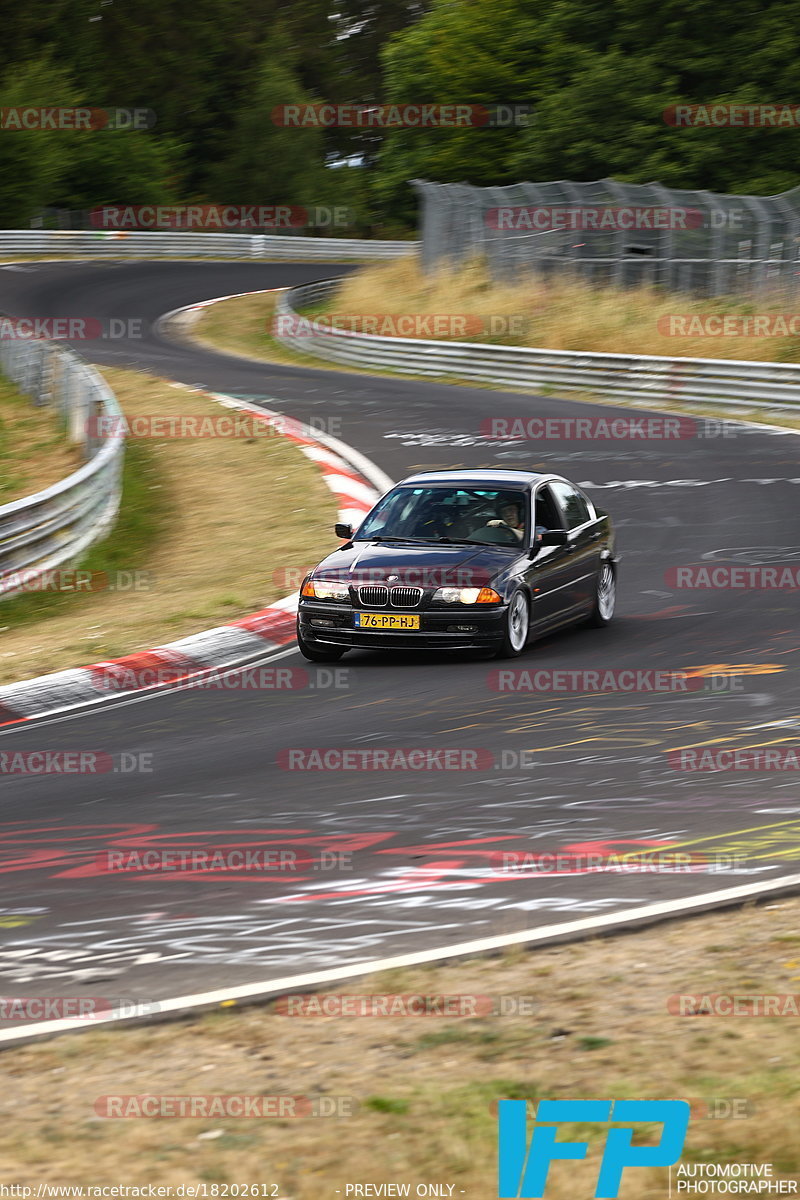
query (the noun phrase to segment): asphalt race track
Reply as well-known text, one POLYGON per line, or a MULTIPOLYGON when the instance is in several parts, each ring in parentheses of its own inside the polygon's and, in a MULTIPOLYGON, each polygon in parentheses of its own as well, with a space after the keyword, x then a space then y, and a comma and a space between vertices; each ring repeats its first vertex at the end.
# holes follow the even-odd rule
MULTIPOLYGON (((421 468, 495 465, 555 469, 581 484, 616 520, 620 557, 618 617, 608 630, 574 629, 537 643, 513 669, 628 668, 696 672, 699 690, 663 693, 543 694, 492 690, 499 663, 476 657, 348 654, 337 669, 309 667, 309 686, 289 691, 176 691, 0 732, 0 750, 95 750, 152 754, 152 773, 1 779, 0 991, 9 995, 95 994, 156 1000, 517 932, 792 876, 800 858, 798 772, 779 770, 679 771, 668 753, 687 746, 792 748, 800 726, 797 692, 797 592, 784 589, 680 589, 664 581, 668 569, 685 564, 800 564, 800 436, 741 427, 704 427, 680 441, 490 441, 479 430, 489 416, 576 417, 630 413, 547 397, 254 363, 170 342, 152 331, 141 339, 80 343, 79 352, 99 364, 135 367, 212 391, 257 398, 300 420, 338 419, 335 435, 364 453, 395 480, 421 468), (100 865, 107 850, 220 848, 292 850, 294 870, 217 875, 109 873, 100 865), (479 770, 305 771, 283 769, 281 752, 293 747, 475 749, 491 753, 493 764, 479 770), (656 842, 692 855, 692 869, 630 871, 587 869, 588 857, 646 848, 656 842), (560 855, 538 870, 503 871, 501 854, 560 855)), ((34 263, 0 269, 0 311, 19 315, 143 319, 148 328, 166 311, 210 297, 307 281, 350 269, 323 264, 34 263)), ((280 666, 305 666, 295 649, 279 657, 280 666)), ((265 539, 264 572, 276 569, 265 539)))

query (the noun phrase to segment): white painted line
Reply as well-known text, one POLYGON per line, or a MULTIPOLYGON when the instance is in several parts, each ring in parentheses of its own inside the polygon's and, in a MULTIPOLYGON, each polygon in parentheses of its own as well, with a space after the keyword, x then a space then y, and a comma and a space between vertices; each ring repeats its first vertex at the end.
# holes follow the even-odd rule
POLYGON ((326 465, 334 469, 339 470, 352 471, 352 468, 341 458, 330 451, 318 446, 305 446, 303 449, 304 454, 313 461, 321 465, 326 465))
POLYGON ((347 476, 337 475, 326 472, 323 476, 323 481, 333 493, 340 497, 344 497, 353 502, 360 502, 365 505, 365 512, 372 508, 376 500, 374 490, 371 486, 352 480, 347 476))
POLYGON ((269 606, 272 609, 278 609, 289 612, 296 612, 298 607, 299 597, 299 592, 294 592, 289 596, 282 599, 269 606))
MULTIPOLYGON (((177 997, 160 1001, 157 1017, 218 1005, 235 1006, 236 1002, 263 998, 386 970, 428 964, 456 957, 473 956, 512 946, 544 942, 558 937, 596 933, 641 922, 678 916, 718 903, 734 903, 772 892, 800 888, 800 873, 767 882, 746 884, 696 896, 661 902, 619 912, 578 919, 573 921, 463 942, 452 946, 372 960, 347 966, 177 997)), ((142 1018, 117 1018, 112 1015, 94 1017, 89 1021, 65 1019, 32 1024, 0 1032, 0 1045, 37 1037, 52 1036, 59 1033, 83 1031, 110 1024, 141 1023, 142 1018)))

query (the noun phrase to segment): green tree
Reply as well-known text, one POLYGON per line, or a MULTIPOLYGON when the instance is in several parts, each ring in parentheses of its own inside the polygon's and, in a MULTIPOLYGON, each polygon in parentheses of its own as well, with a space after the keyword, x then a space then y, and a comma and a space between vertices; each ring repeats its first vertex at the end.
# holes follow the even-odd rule
POLYGON ((413 207, 407 180, 415 177, 486 185, 528 180, 616 178, 641 183, 657 180, 678 187, 767 194, 800 184, 800 129, 676 128, 665 121, 664 111, 674 104, 790 102, 800 96, 800 0, 744 0, 722 13, 713 0, 666 0, 656 7, 648 0, 539 0, 502 0, 488 7, 482 0, 436 0, 428 14, 390 40, 383 53, 389 96, 395 100, 529 100, 537 106, 534 123, 508 133, 485 131, 399 131, 384 139, 375 186, 384 208, 412 219, 413 207))
MULTIPOLYGON (((0 130, 0 228, 27 226, 35 211, 51 203, 69 167, 70 141, 79 135, 58 130, 30 130, 7 128, 0 130)), ((76 90, 66 75, 46 57, 29 62, 7 75, 0 85, 0 108, 30 108, 60 105, 70 106, 78 102, 76 90)), ((93 136, 87 132, 79 136, 93 136)))
MULTIPOLYGON (((129 186, 141 196, 149 159, 158 179, 163 175, 163 157, 180 144, 181 154, 170 173, 183 198, 215 200, 219 194, 221 162, 226 164, 225 189, 237 194, 251 185, 259 156, 271 162, 281 196, 298 189, 285 177, 296 157, 303 177, 309 172, 307 147, 313 144, 320 171, 328 155, 369 154, 379 139, 350 128, 327 128, 319 138, 304 134, 282 143, 273 127, 252 121, 253 105, 259 103, 259 63, 270 62, 275 76, 275 104, 301 96, 319 96, 339 103, 364 104, 381 99, 380 46, 391 31, 403 28, 425 9, 427 0, 255 0, 240 0, 235 6, 220 0, 197 0, 189 7, 175 0, 139 0, 134 9, 118 0, 51 0, 46 6, 19 6, 5 15, 0 53, 0 87, 7 88, 21 70, 36 62, 43 45, 59 68, 59 77, 74 81, 74 94, 92 107, 151 108, 157 117, 149 142, 126 143, 132 154, 131 175, 118 180, 116 142, 93 158, 92 174, 112 188, 129 186), (269 147, 282 146, 280 159, 269 147), (246 174, 237 179, 238 162, 246 174)), ((42 104, 56 103, 55 90, 41 92, 42 104)), ((81 191, 73 171, 67 190, 75 194, 81 191)), ((76 155, 76 168, 87 169, 86 155, 76 155)), ((346 191, 364 190, 350 177, 346 191)), ((20 95, 23 103, 33 103, 33 93, 20 95)), ((39 194, 24 208, 37 208, 39 194)), ((20 180, 18 199, 26 185, 20 180)))
POLYGON ((279 54, 267 53, 252 74, 249 87, 237 114, 224 156, 209 177, 209 186, 215 201, 229 203, 311 205, 323 201, 323 133, 318 128, 298 128, 281 124, 278 110, 287 105, 303 105, 313 102, 279 54))
MULTIPOLYGON (((180 160, 180 147, 171 140, 155 137, 148 131, 90 129, 78 130, 16 129, 8 127, 0 131, 0 227, 25 227, 43 207, 84 209, 108 202, 143 203, 164 203, 175 195, 174 177, 180 160)), ((0 108, 92 107, 64 71, 45 58, 30 61, 7 77, 0 89, 0 108)))
POLYGON ((790 188, 800 182, 797 158, 800 133, 783 129, 676 128, 665 121, 665 112, 674 104, 758 103, 793 100, 800 88, 800 1, 754 3, 748 0, 727 10, 721 24, 719 7, 710 0, 666 0, 657 9, 641 0, 617 0, 607 8, 595 10, 589 0, 569 0, 552 8, 543 26, 544 50, 540 65, 537 121, 521 135, 510 162, 517 178, 589 180, 607 175, 637 184, 657 180, 676 187, 768 194, 790 188))
MULTIPOLYGON (((521 0, 499 0, 488 6, 481 0, 436 0, 430 12, 406 31, 391 39, 383 52, 388 100, 395 103, 490 104, 497 102, 526 102, 535 95, 535 73, 530 66, 539 58, 537 23, 521 0)), ((407 181, 420 176, 440 182, 466 181, 487 185, 513 181, 511 154, 520 130, 477 127, 458 128, 400 129, 388 132, 381 146, 375 192, 384 210, 414 222, 414 199, 407 181)))
POLYGON ((180 146, 171 139, 157 138, 145 131, 101 131, 74 136, 68 164, 58 187, 53 193, 49 202, 52 206, 78 210, 87 210, 106 204, 168 204, 177 200, 181 193, 177 187, 176 166, 180 161, 180 146))

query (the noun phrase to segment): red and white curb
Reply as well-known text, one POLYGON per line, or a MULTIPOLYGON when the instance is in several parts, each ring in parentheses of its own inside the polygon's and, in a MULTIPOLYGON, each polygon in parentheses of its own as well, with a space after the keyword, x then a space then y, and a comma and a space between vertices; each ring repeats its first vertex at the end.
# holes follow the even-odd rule
MULTIPOLYGON (((262 610, 227 624, 126 656, 36 677, 0 687, 0 726, 7 726, 136 693, 162 690, 214 671, 234 669, 295 641, 296 592, 262 610)), ((294 444, 317 466, 338 503, 338 520, 358 526, 379 497, 392 486, 392 480, 357 450, 278 412, 219 393, 203 393, 225 407, 244 410, 273 427, 294 444)), ((187 390, 202 391, 177 384, 173 385, 187 390)))

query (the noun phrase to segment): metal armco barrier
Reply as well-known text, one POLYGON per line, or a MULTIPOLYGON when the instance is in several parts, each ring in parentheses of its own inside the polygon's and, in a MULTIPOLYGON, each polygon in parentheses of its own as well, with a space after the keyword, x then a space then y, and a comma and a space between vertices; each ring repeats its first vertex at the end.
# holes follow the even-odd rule
POLYGON ((277 325, 277 336, 289 346, 337 363, 422 376, 447 377, 503 384, 530 390, 547 390, 601 393, 613 399, 657 402, 670 401, 758 408, 800 404, 800 365, 745 361, 557 351, 522 347, 400 338, 328 330, 316 320, 300 318, 302 334, 291 331, 298 309, 328 300, 340 285, 341 280, 327 280, 290 289, 280 294, 275 316, 288 318, 283 329, 277 325), (305 334, 310 323, 314 332, 305 334))
POLYGON ((38 574, 64 564, 76 562, 90 545, 105 535, 112 527, 120 506, 124 449, 124 417, 115 397, 100 375, 70 351, 38 338, 0 339, 0 372, 32 397, 34 404, 56 406, 65 424, 65 436, 81 446, 87 462, 74 473, 46 489, 0 507, 0 599, 14 594, 19 585, 18 572, 31 582, 38 574), (97 418, 111 418, 110 426, 114 433, 107 438, 96 436, 97 418))
POLYGON ((78 232, 6 230, 0 232, 0 256, 62 254, 91 256, 130 257, 250 258, 259 259, 303 258, 336 261, 343 259, 389 259, 411 253, 419 249, 419 243, 412 241, 367 241, 357 239, 169 231, 165 232, 133 231, 84 231, 78 232))

